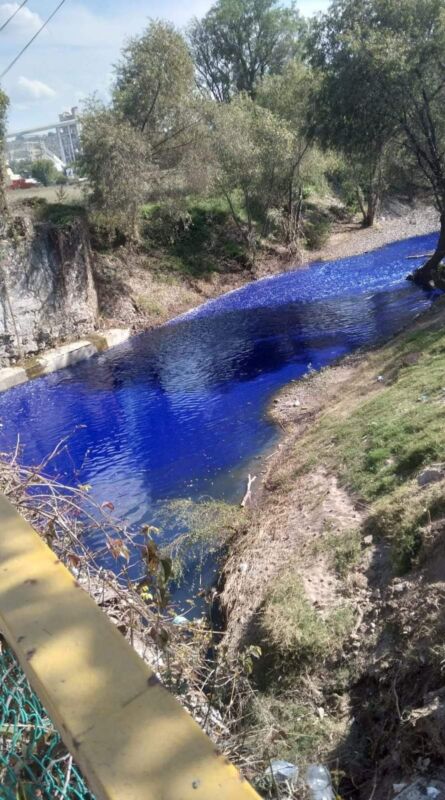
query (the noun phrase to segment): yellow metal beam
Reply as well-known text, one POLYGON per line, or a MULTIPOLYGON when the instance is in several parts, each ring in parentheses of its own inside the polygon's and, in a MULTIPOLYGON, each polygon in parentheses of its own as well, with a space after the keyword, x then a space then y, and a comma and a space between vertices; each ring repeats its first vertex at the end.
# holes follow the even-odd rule
POLYGON ((17 513, 4 497, 0 497, 0 628, 90 786, 99 800, 253 800, 259 797, 233 766, 219 755, 211 741, 170 693, 161 686, 154 674, 140 658, 38 535, 17 513))

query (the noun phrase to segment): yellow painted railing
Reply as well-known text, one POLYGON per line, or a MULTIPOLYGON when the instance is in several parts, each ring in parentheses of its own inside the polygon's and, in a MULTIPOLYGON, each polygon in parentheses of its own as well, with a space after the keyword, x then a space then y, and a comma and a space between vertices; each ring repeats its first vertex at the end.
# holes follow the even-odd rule
POLYGON ((0 496, 0 629, 16 655, 33 688, 48 712, 98 800, 254 800, 258 795, 233 766, 219 755, 211 741, 170 693, 162 687, 152 672, 41 539, 4 498, 0 496))

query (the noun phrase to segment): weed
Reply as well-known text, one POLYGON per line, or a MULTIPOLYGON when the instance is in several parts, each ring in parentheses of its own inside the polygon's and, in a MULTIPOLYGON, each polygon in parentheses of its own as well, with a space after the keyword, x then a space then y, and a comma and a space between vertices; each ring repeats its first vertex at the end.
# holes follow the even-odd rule
POLYGON ((278 580, 267 599, 263 613, 263 622, 269 644, 281 655, 296 662, 307 663, 324 660, 341 648, 345 636, 350 632, 353 621, 352 609, 347 605, 343 605, 331 611, 325 618, 315 609, 307 597, 300 576, 289 570, 278 580))
POLYGON ((150 316, 158 317, 162 315, 163 311, 161 306, 154 300, 146 295, 138 295, 136 299, 136 303, 139 309, 144 313, 150 316))
POLYGON ((361 545, 361 534, 359 529, 353 529, 337 534, 332 534, 323 537, 320 543, 320 549, 327 553, 339 578, 344 579, 360 562, 362 550, 361 545))

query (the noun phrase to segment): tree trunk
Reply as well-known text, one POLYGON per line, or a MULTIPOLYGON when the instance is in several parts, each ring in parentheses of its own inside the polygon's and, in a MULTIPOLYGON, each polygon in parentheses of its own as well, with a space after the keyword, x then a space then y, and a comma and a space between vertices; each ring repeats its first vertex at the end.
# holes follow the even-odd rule
POLYGON ((379 198, 377 192, 370 191, 367 196, 366 210, 364 214, 364 227, 373 227, 375 220, 377 212, 379 202, 379 198))
MULTIPOLYGON (((445 211, 442 210, 440 218, 440 233, 435 252, 433 254, 423 266, 415 270, 408 278, 420 286, 431 287, 433 283, 439 285, 437 278, 437 269, 445 255, 445 211)), ((440 280, 441 289, 444 281, 440 280)))

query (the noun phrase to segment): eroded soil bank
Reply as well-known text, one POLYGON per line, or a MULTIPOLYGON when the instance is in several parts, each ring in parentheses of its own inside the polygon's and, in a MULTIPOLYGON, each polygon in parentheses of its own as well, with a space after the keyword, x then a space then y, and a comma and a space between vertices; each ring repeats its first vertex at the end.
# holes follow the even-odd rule
MULTIPOLYGON (((158 325, 209 300, 257 279, 295 269, 312 261, 321 259, 325 260, 357 255, 398 240, 433 232, 438 229, 438 214, 432 206, 411 206, 393 202, 373 229, 364 229, 358 222, 338 221, 333 224, 332 234, 323 249, 290 254, 288 248, 277 246, 264 246, 259 252, 254 265, 247 265, 232 258, 220 263, 220 269, 201 274, 194 274, 177 268, 165 251, 152 249, 147 251, 122 247, 109 252, 96 252, 95 279, 99 302, 100 326, 125 327, 132 326, 136 331, 158 325)), ((407 273, 412 265, 407 261, 407 273)))
POLYGON ((221 599, 227 620, 226 649, 230 657, 243 652, 255 654, 254 683, 256 691, 241 725, 245 745, 257 758, 286 758, 300 766, 319 759, 333 770, 341 798, 393 798, 395 784, 409 783, 418 777, 442 779, 445 750, 445 619, 443 607, 445 588, 445 303, 441 298, 430 311, 383 348, 350 359, 286 387, 272 403, 271 414, 284 431, 280 446, 268 459, 248 528, 234 540, 224 569, 221 599))

